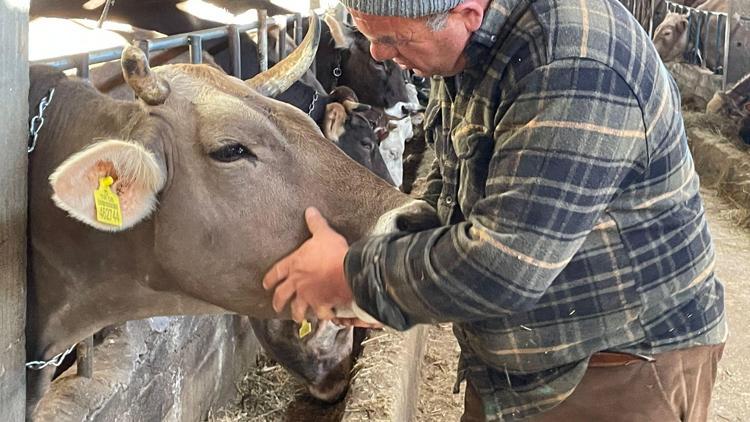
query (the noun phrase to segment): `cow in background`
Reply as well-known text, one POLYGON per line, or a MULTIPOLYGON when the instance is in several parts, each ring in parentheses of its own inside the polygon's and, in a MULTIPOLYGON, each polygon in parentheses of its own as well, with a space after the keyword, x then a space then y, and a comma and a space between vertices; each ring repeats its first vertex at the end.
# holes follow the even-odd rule
MULTIPOLYGON (((666 15, 664 19, 655 30, 653 42, 663 62, 681 62, 686 59, 686 55, 698 47, 694 43, 694 32, 698 27, 692 29, 687 15, 671 12, 666 15)), ((712 15, 707 24, 703 23, 700 39, 700 52, 703 65, 716 69, 721 69, 723 57, 723 45, 724 33, 720 34, 717 40, 718 18, 712 15), (717 41, 722 47, 716 52, 717 41)), ((723 13, 728 13, 729 5, 728 0, 709 0, 701 4, 695 9, 723 13)))

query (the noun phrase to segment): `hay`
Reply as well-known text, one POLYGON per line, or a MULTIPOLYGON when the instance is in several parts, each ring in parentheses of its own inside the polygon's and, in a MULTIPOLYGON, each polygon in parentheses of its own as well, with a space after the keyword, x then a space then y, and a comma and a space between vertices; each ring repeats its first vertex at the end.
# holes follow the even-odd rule
POLYGON ((240 398, 237 404, 208 414, 208 422, 270 422, 285 421, 284 416, 291 403, 295 401, 299 395, 304 394, 304 387, 279 365, 261 353, 258 357, 256 369, 246 375, 236 387, 240 398))
POLYGON ((723 115, 715 114, 710 114, 703 112, 683 111, 683 117, 686 129, 690 129, 706 131, 710 133, 719 141, 734 144, 742 149, 746 149, 746 145, 738 138, 738 124, 733 120, 723 115))

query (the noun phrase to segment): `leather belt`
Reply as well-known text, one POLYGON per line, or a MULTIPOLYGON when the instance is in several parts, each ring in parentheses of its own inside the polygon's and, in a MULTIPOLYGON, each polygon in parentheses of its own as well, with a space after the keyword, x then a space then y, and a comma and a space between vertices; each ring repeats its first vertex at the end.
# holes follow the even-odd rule
POLYGON ((643 355, 618 352, 596 352, 590 358, 588 366, 591 367, 611 367, 624 366, 638 362, 652 362, 656 360, 652 357, 643 355))

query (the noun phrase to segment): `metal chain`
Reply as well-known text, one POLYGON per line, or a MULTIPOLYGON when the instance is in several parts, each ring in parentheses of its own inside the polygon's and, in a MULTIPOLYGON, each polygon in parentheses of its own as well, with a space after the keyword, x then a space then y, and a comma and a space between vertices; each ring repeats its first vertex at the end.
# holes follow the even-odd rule
POLYGON ((317 91, 314 91, 314 93, 312 101, 309 108, 308 115, 310 115, 311 116, 313 111, 315 107, 315 105, 319 98, 319 95, 317 91))
POLYGON ((48 366, 52 366, 59 367, 62 363, 65 358, 73 351, 77 344, 74 344, 64 352, 59 354, 55 356, 49 360, 45 361, 32 361, 25 364, 26 368, 33 370, 40 370, 48 366))
POLYGON ((44 123, 44 112, 52 100, 55 90, 53 87, 47 96, 42 98, 38 107, 38 113, 31 119, 29 131, 29 144, 27 148, 27 154, 33 152, 37 143, 38 132, 39 132, 44 123))

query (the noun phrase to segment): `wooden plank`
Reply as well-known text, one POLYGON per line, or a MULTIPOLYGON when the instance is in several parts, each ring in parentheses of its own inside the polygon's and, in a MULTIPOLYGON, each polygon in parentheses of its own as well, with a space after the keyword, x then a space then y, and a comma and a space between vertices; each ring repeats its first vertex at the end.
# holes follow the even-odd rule
POLYGON ((25 318, 27 186, 28 76, 27 48, 29 0, 0 1, 0 87, 0 111, 3 117, 0 121, 0 226, 0 421, 23 421, 25 413, 25 339, 24 332, 25 318))
POLYGON ((726 60, 727 68, 725 71, 725 89, 729 87, 750 72, 750 1, 742 0, 733 0, 730 6, 728 23, 729 22, 731 36, 727 44, 729 48, 725 49, 727 56, 726 60))

